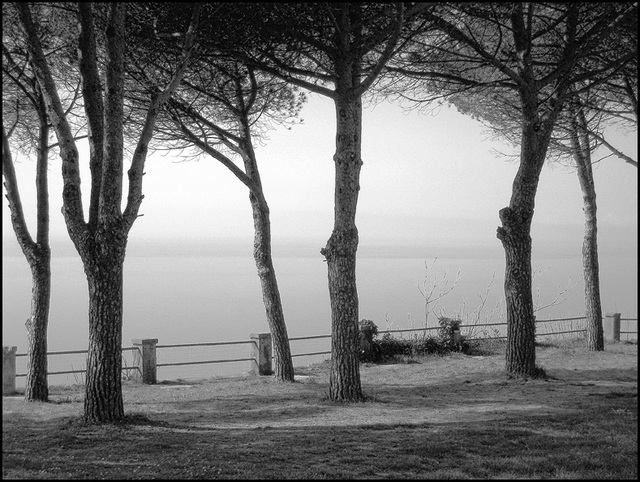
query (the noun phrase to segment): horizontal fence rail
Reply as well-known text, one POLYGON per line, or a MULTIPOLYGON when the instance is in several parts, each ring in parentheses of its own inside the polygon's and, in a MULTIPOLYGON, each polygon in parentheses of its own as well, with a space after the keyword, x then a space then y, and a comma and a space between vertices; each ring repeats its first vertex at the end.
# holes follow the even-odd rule
MULTIPOLYGON (((638 333, 637 328, 637 326, 635 331, 626 331, 620 330, 619 333, 622 334, 637 334, 638 333)), ((636 318, 620 318, 620 321, 635 321, 637 324, 638 319, 636 318)))
MULTIPOLYGON (((60 351, 48 352, 46 356, 50 357, 63 355, 78 354, 82 354, 86 355, 88 352, 88 350, 70 350, 68 351, 60 351)), ((81 369, 75 370, 71 370, 59 371, 47 371, 47 375, 54 375, 75 374, 86 373, 86 369, 81 369)), ((121 371, 139 370, 139 367, 122 366, 121 371)), ((131 352, 137 349, 134 347, 122 347, 122 352, 131 352)), ((27 357, 30 355, 27 353, 16 353, 15 356, 17 358, 23 357, 27 357)), ((16 373, 15 377, 26 377, 27 373, 16 373)))
MULTIPOLYGON (((157 345, 157 339, 133 340, 133 346, 123 347, 123 372, 133 372, 128 377, 145 381, 145 377, 152 370, 153 374, 151 383, 155 383, 155 371, 157 367, 183 367, 189 365, 202 365, 228 363, 249 363, 253 370, 257 367, 258 374, 263 374, 261 364, 259 351, 268 350, 268 367, 271 367, 271 338, 269 334, 256 335, 252 334, 250 340, 221 342, 189 343, 165 345, 157 345), (249 356, 237 358, 205 359, 198 359, 157 362, 165 356, 165 351, 179 349, 188 349, 191 353, 195 349, 231 346, 235 345, 250 345, 251 352, 249 356), (268 349, 263 346, 266 342, 263 340, 268 340, 268 349), (127 356, 131 358, 131 362, 127 362, 127 356), (161 352, 160 356, 156 355, 157 350, 161 352)), ((635 331, 621 328, 621 321, 628 327, 630 322, 637 322, 637 318, 621 318, 619 313, 607 313, 603 320, 605 339, 620 341, 620 335, 637 335, 637 324, 635 331)), ((473 324, 460 324, 460 329, 466 329, 465 341, 477 340, 506 339, 495 327, 493 336, 489 336, 486 327, 506 326, 506 322, 501 323, 473 324), (479 329, 483 336, 477 337, 471 336, 479 329)), ((3 393, 5 393, 4 375, 7 356, 13 357, 13 382, 15 386, 15 378, 26 377, 27 373, 16 373, 15 362, 17 358, 28 357, 28 353, 16 353, 16 347, 3 347, 3 393)), ((380 330, 377 335, 391 334, 422 333, 425 337, 428 332, 439 330, 441 327, 423 327, 419 328, 380 330)), ((75 355, 87 355, 87 349, 47 352, 50 362, 53 357, 75 355)), ((330 340, 332 335, 314 335, 288 338, 290 342, 330 340)), ((587 328, 581 327, 577 329, 566 329, 544 333, 536 333, 536 336, 547 336, 578 333, 585 333, 587 328)), ((536 320, 536 324, 575 322, 587 320, 583 317, 578 317, 536 320)), ((86 374, 86 368, 75 369, 72 364, 71 369, 47 371, 47 375, 86 374)), ((331 349, 320 350, 316 350, 292 353, 292 357, 331 355, 331 349)))
MULTIPOLYGON (((223 363, 250 362, 254 359, 249 357, 245 357, 243 358, 224 359, 216 360, 199 360, 178 362, 156 363, 156 367, 184 366, 189 365, 201 365, 223 363)), ((201 343, 190 343, 166 345, 156 345, 156 349, 179 348, 188 348, 222 346, 233 345, 244 345, 255 344, 251 339, 246 341, 213 342, 201 343)))

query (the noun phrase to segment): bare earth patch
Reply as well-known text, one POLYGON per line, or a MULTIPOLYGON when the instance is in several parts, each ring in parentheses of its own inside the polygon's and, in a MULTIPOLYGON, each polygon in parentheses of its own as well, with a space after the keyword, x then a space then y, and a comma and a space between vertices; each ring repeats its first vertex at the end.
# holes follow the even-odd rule
MULTIPOLYGON (((601 468, 574 468, 572 462, 548 462, 577 443, 578 449, 610 450, 619 460, 611 463, 628 464, 629 460, 636 466, 611 475, 615 478, 637 475, 637 343, 607 344, 605 352, 589 353, 578 343, 561 346, 539 346, 536 361, 549 374, 549 379, 526 380, 510 378, 503 373, 504 351, 476 357, 458 354, 420 358, 419 362, 361 366, 361 377, 366 403, 335 403, 328 401, 328 363, 297 369, 296 384, 277 383, 270 377, 243 377, 167 382, 155 386, 124 384, 125 411, 131 415, 131 424, 98 427, 81 424, 82 388, 52 388, 51 403, 26 403, 21 396, 3 397, 3 478, 365 478, 546 478, 605 477, 612 472, 607 461, 601 468), (625 426, 628 419, 636 441, 628 441, 629 433, 591 433, 595 418, 609 424, 608 416, 625 426), (586 443, 575 440, 583 432, 586 443)), ((594 456, 580 453, 563 455, 585 465, 594 456)))

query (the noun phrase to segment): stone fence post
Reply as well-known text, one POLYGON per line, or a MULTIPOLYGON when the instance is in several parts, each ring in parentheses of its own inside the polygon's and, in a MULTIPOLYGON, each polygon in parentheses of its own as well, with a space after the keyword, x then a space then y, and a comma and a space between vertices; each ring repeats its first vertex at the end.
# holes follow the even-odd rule
POLYGON ((251 367, 250 372, 255 375, 270 375, 273 373, 272 368, 272 342, 270 333, 260 333, 262 334, 250 333, 250 338, 253 342, 251 345, 251 357, 255 360, 251 362, 251 367))
POLYGON ((455 346, 458 347, 460 346, 461 340, 461 332, 460 328, 457 328, 453 330, 453 341, 455 346))
POLYGON ((3 368, 2 391, 2 395, 10 395, 16 393, 16 358, 17 346, 3 346, 3 368))
POLYGON ((133 366, 139 368, 134 373, 133 378, 137 381, 141 381, 145 384, 157 384, 156 345, 159 339, 133 339, 132 342, 134 348, 133 353, 133 366))
POLYGON ((605 319, 603 325, 604 339, 610 341, 620 341, 620 331, 621 313, 605 313, 605 319))

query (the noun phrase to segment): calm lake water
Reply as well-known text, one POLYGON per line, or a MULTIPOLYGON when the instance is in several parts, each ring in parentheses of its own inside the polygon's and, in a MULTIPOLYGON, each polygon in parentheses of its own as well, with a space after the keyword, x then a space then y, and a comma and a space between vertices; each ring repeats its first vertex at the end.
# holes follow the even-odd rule
MULTIPOLYGON (((128 346, 133 338, 158 338, 158 345, 248 340, 251 333, 268 332, 259 282, 252 256, 127 256, 125 263, 123 344, 128 346)), ((504 321, 503 284, 504 258, 496 256, 427 259, 417 257, 387 256, 378 252, 358 257, 357 277, 361 319, 372 319, 381 330, 423 327, 425 322, 425 299, 419 288, 428 293, 433 288, 431 300, 455 284, 453 290, 429 307, 429 325, 433 326, 438 315, 457 316, 467 320, 478 317, 484 323, 504 321), (476 314, 482 304, 480 296, 487 298, 482 310, 476 314)), ((331 334, 326 265, 319 254, 315 257, 281 256, 274 259, 289 337, 331 334)), ((88 337, 88 289, 81 263, 77 256, 52 258, 52 293, 49 328, 49 351, 86 350, 88 337)), ((538 319, 558 318, 584 315, 581 259, 577 257, 534 260, 534 298, 539 308, 552 302, 568 286, 568 291, 554 305, 537 312, 538 319)), ((18 346, 18 353, 26 352, 27 340, 24 322, 29 317, 31 286, 30 272, 23 256, 3 257, 3 345, 18 346)), ((628 259, 614 256, 600 259, 603 311, 619 311, 626 317, 637 317, 637 262, 630 266, 628 259)), ((242 364, 221 364, 159 369, 159 379, 244 372, 249 366, 242 364)), ((208 357, 212 349, 223 358, 248 357, 249 345, 236 345, 228 348, 214 347, 205 349, 197 356, 208 357)), ((329 350, 328 339, 291 345, 293 352, 329 350)), ((165 360, 185 361, 186 351, 167 349, 161 353, 165 360)), ((81 356, 73 362, 75 369, 85 364, 81 356)), ((308 357, 294 359, 296 365, 309 363, 308 357)), ((64 369, 70 369, 68 357, 64 369)))

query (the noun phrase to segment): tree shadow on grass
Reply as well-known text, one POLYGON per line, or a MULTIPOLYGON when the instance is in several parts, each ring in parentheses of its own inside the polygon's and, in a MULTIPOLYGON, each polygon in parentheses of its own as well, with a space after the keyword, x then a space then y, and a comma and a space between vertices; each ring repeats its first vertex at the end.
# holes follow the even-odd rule
POLYGON ((81 396, 67 391, 52 395, 61 399, 59 404, 32 404, 9 396, 7 411, 3 411, 3 477, 34 478, 354 478, 637 478, 637 368, 567 369, 557 362, 547 369, 553 380, 517 380, 467 359, 447 372, 454 359, 421 367, 414 365, 401 373, 371 371, 363 380, 363 389, 368 398, 365 403, 332 403, 327 398, 326 372, 310 371, 317 383, 279 384, 266 379, 232 379, 167 383, 155 386, 127 386, 125 395, 126 423, 95 426, 81 423, 81 396))
POLYGON ((326 399, 326 384, 316 384, 297 391, 289 386, 279 391, 277 385, 269 386, 269 393, 253 393, 228 395, 223 392, 215 393, 215 382, 205 397, 197 397, 197 388, 190 399, 144 403, 132 407, 154 420, 159 419, 174 426, 244 428, 273 426, 322 425, 323 421, 332 426, 339 426, 353 422, 369 425, 386 420, 390 423, 420 423, 424 420, 453 422, 460 420, 506 418, 519 418, 529 413, 539 417, 558 412, 571 412, 581 405, 575 401, 587 395, 621 393, 631 397, 637 393, 637 386, 626 382, 633 379, 631 371, 617 377, 626 381, 621 384, 591 384, 588 380, 613 380, 610 370, 584 370, 565 378, 561 372, 551 380, 529 380, 511 379, 504 375, 496 376, 481 372, 472 372, 450 379, 428 380, 424 383, 404 381, 402 385, 387 383, 364 385, 365 403, 335 403, 326 399), (566 395, 568 389, 574 395, 566 395))
MULTIPOLYGON (((511 379, 502 374, 473 371, 449 378, 426 379, 408 379, 395 383, 362 383, 366 399, 364 403, 334 403, 327 399, 327 383, 279 384, 263 380, 241 380, 233 392, 234 380, 195 382, 184 389, 180 384, 168 384, 128 388, 134 393, 139 390, 140 394, 134 401, 125 401, 125 408, 128 414, 137 415, 127 423, 164 423, 172 426, 255 427, 275 425, 321 425, 324 419, 333 426, 348 424, 350 419, 369 425, 388 418, 390 423, 405 423, 427 420, 436 421, 439 415, 443 421, 468 420, 474 418, 519 417, 528 412, 543 414, 553 411, 571 410, 579 404, 578 399, 587 395, 619 393, 630 396, 637 395, 637 370, 629 369, 575 370, 551 369, 552 380, 525 380, 511 379), (574 396, 565 396, 566 390, 571 390, 574 396), (402 410, 407 411, 403 419, 402 410)), ((18 400, 11 401, 26 413, 14 412, 3 415, 3 420, 18 425, 30 423, 37 424, 39 419, 74 419, 70 412, 77 412, 75 419, 80 420, 82 400, 66 393, 58 403, 65 408, 58 416, 55 407, 42 406, 47 410, 41 417, 29 410, 30 405, 18 400)))
POLYGON ((279 478, 423 478, 637 478, 637 445, 630 437, 633 426, 618 425, 611 413, 637 412, 637 404, 629 397, 613 400, 593 400, 587 411, 539 415, 529 413, 497 420, 447 423, 384 423, 365 425, 346 423, 342 426, 229 428, 199 427, 148 420, 143 416, 129 426, 117 427, 55 426, 35 436, 35 428, 27 429, 27 444, 16 438, 3 454, 3 476, 10 470, 25 470, 24 475, 51 478, 279 478))

